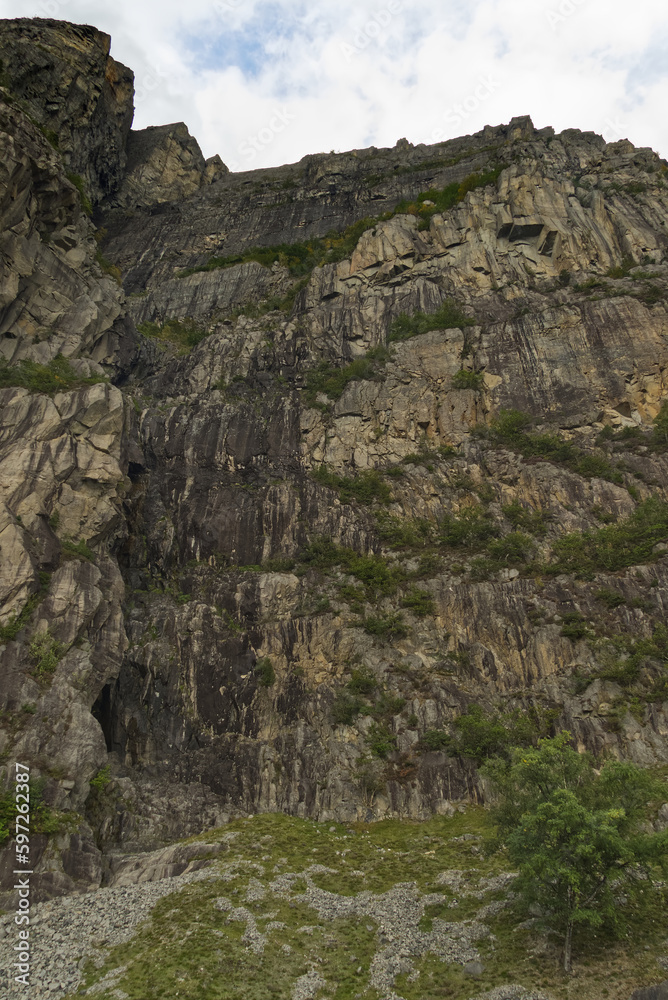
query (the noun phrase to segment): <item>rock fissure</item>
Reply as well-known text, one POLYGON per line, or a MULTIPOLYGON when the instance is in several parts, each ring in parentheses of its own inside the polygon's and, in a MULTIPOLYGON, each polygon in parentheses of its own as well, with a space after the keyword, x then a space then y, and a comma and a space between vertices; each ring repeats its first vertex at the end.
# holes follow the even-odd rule
MULTIPOLYGON (((533 736, 568 727, 579 747, 656 767, 668 762, 668 657, 663 629, 668 590, 668 455, 664 425, 668 394, 668 212, 666 165, 653 151, 575 131, 536 130, 527 117, 443 144, 304 157, 298 164, 237 174, 202 153, 181 122, 132 132, 132 73, 110 58, 108 35, 44 18, 0 24, 3 85, 0 95, 0 647, 3 663, 0 740, 5 779, 15 758, 31 763, 57 828, 35 847, 35 900, 99 888, 116 854, 154 850, 240 815, 275 811, 326 822, 451 815, 461 802, 485 800, 474 756, 451 752, 455 723, 473 703, 491 715, 519 711, 534 720, 533 736), (71 367, 68 383, 54 387, 63 358, 71 367)), ((373 959, 372 982, 384 997, 425 948, 460 964, 479 961, 473 923, 459 940, 452 924, 435 918, 433 931, 385 929, 397 939, 373 959)), ((258 929, 257 914, 235 898, 232 910, 259 956, 280 928, 258 929)), ((308 878, 301 904, 363 916, 344 896, 328 899, 308 878)), ((401 911, 421 906, 416 891, 398 882, 381 905, 364 896, 365 915, 401 894, 401 911)), ((295 978, 295 997, 315 996, 324 981, 316 968, 295 978)), ((6 845, 0 905, 12 904, 6 845)))

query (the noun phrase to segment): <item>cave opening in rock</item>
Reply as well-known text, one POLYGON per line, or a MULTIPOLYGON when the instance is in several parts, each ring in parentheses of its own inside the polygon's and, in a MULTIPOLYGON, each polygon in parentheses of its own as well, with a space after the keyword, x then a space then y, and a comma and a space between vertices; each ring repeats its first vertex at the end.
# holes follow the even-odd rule
POLYGON ((107 683, 102 689, 91 709, 91 713, 101 726, 108 752, 112 752, 113 714, 113 698, 115 683, 107 683))

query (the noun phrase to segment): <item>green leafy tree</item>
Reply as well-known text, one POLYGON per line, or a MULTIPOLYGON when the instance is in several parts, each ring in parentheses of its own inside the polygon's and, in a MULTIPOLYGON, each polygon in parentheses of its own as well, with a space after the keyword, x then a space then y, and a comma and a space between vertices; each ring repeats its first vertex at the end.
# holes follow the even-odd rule
POLYGON ((668 444, 668 402, 663 402, 660 411, 654 419, 653 440, 655 444, 665 448, 668 444))
POLYGON ((595 770, 590 756, 577 753, 570 745, 571 733, 563 732, 555 738, 540 740, 537 748, 512 749, 510 762, 493 761, 485 769, 500 794, 495 812, 500 842, 506 846, 510 859, 520 871, 516 886, 524 903, 538 903, 549 915, 551 925, 559 925, 564 937, 563 968, 571 972, 573 935, 577 927, 599 927, 606 922, 616 925, 620 914, 619 894, 623 883, 626 896, 630 897, 660 870, 668 871, 668 833, 647 832, 648 802, 665 800, 666 786, 634 764, 612 761, 595 770))

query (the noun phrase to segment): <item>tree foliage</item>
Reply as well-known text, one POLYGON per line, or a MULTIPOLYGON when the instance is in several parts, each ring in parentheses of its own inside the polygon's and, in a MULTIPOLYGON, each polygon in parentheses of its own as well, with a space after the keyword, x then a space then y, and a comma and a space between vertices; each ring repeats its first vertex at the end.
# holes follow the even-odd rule
POLYGON ((659 870, 668 871, 668 833, 647 832, 648 804, 661 802, 666 796, 666 786, 632 763, 608 761, 597 772, 590 757, 571 748, 571 733, 563 732, 555 738, 541 740, 536 748, 512 749, 510 761, 491 761, 484 770, 498 789, 498 803, 495 810, 499 839, 520 872, 516 886, 524 903, 538 903, 564 935, 563 969, 570 972, 573 933, 577 927, 599 927, 603 924, 618 925, 622 919, 621 889, 627 899, 650 882, 659 870))

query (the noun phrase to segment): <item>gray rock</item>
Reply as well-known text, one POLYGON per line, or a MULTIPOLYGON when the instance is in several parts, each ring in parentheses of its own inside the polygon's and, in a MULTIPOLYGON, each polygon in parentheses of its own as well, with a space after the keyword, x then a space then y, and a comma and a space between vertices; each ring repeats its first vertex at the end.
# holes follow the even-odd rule
POLYGON ((475 978, 479 977, 484 973, 485 967, 480 961, 473 961, 471 962, 467 962, 463 967, 463 971, 468 975, 475 978))
POLYGON ((3 20, 0 26, 0 58, 9 90, 51 135, 69 171, 82 177, 91 198, 95 203, 118 188, 124 169, 126 160, 125 146, 133 115, 133 73, 109 56, 111 37, 93 27, 44 18, 20 19, 3 20))
POLYGON ((630 1000, 668 1000, 668 979, 660 984, 637 990, 632 994, 630 1000))

